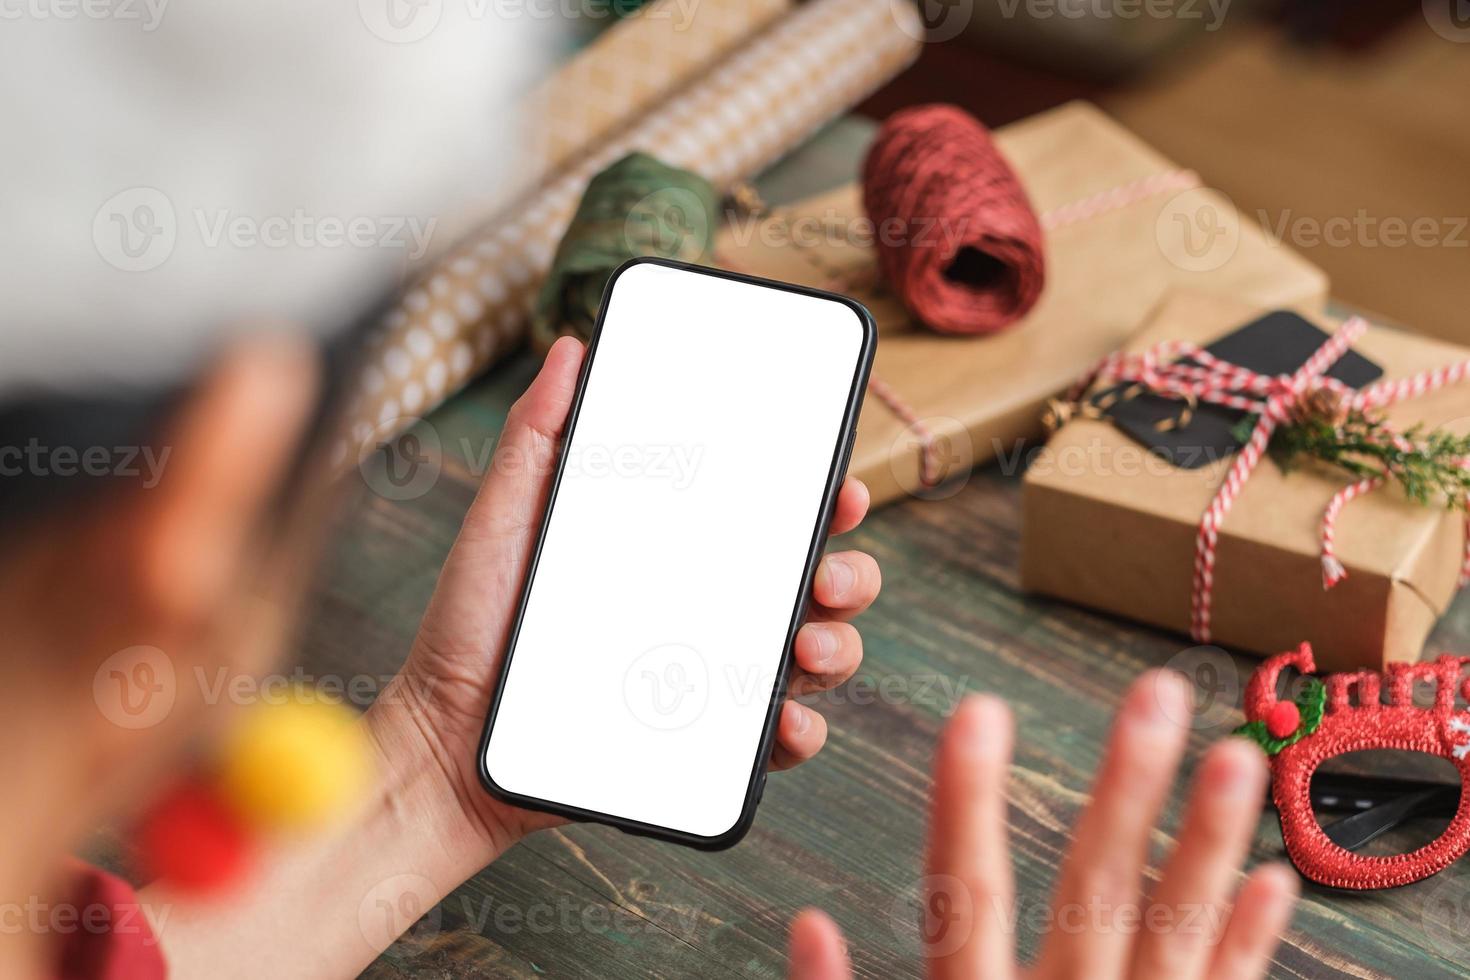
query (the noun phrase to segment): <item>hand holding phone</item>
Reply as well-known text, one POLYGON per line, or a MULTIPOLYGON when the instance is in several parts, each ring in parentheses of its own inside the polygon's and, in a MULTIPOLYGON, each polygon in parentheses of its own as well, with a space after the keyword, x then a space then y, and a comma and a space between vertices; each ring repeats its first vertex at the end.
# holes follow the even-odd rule
MULTIPOLYGON (((403 804, 428 815, 454 857, 454 881, 488 864, 526 834, 567 821, 564 816, 525 809, 490 796, 480 785, 478 751, 529 562, 534 550, 583 361, 582 345, 567 338, 553 346, 535 379, 514 406, 496 441, 495 454, 446 561, 403 670, 368 713, 383 750, 389 785, 430 786, 427 800, 418 789, 406 790, 415 802, 403 804)), ((868 607, 879 590, 879 571, 872 557, 859 551, 833 549, 818 566, 806 622, 797 633, 786 701, 780 707, 770 759, 770 770, 791 769, 819 753, 828 729, 820 711, 790 699, 843 685, 862 664, 862 638, 848 621, 868 607)), ((851 532, 866 515, 869 494, 860 482, 848 479, 839 492, 829 533, 851 532)), ((742 616, 742 594, 722 595, 723 616, 742 616)), ((738 532, 721 514, 714 521, 730 537, 738 532)))
POLYGON ((666 262, 637 260, 611 280, 578 387, 546 514, 481 746, 480 774, 487 788, 504 802, 703 847, 723 847, 738 841, 753 817, 780 720, 795 643, 845 470, 876 337, 863 308, 843 297, 666 262))

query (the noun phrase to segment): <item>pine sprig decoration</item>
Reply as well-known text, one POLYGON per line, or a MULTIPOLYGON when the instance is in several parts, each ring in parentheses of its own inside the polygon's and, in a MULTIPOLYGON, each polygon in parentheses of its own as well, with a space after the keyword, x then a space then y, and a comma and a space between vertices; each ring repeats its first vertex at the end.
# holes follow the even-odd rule
MULTIPOLYGON (((1302 457, 1313 458, 1344 469, 1358 479, 1381 477, 1398 484, 1408 498, 1422 505, 1442 505, 1453 510, 1470 510, 1470 469, 1465 465, 1470 456, 1470 437, 1417 425, 1402 432, 1394 431, 1382 417, 1354 408, 1339 414, 1324 410, 1301 413, 1279 426, 1273 433, 1268 453, 1283 470, 1290 470, 1302 457)), ((1258 418, 1253 415, 1243 419, 1233 432, 1241 442, 1248 440, 1258 418)))
POLYGON ((1338 426, 1323 417, 1304 418, 1280 427, 1273 436, 1270 453, 1285 468, 1304 455, 1335 465, 1360 478, 1383 477, 1399 484, 1407 497, 1422 505, 1442 504, 1452 509, 1466 509, 1466 498, 1470 491, 1470 470, 1463 464, 1470 455, 1470 436, 1457 436, 1443 430, 1417 425, 1402 432, 1393 432, 1381 418, 1354 409, 1338 426))

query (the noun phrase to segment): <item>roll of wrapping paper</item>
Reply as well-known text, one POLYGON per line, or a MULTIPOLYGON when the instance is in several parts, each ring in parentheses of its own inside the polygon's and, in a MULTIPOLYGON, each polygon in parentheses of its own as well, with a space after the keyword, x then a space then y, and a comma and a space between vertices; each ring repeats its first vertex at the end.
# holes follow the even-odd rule
MULTIPOLYGON (((581 153, 630 124, 678 90, 683 89, 790 9, 792 0, 655 0, 613 25, 531 90, 520 109, 523 122, 516 163, 508 179, 478 195, 453 214, 441 216, 435 240, 451 242, 475 230, 479 223, 520 198, 581 153)), ((431 259, 443 253, 443 248, 428 253, 431 259)))
POLYGON ((634 256, 655 256, 699 263, 709 259, 719 218, 719 196, 710 183, 692 172, 673 168, 644 153, 634 151, 592 178, 553 259, 552 267, 538 297, 530 328, 533 345, 544 351, 563 332, 587 341, 592 334, 605 285, 617 267, 634 256))
POLYGON ((533 183, 562 166, 596 142, 610 136, 701 75, 791 8, 788 0, 656 0, 606 30, 596 40, 532 90, 525 104, 524 173, 533 183))
POLYGON ((339 461, 347 461, 350 446, 362 456, 425 413, 524 338, 534 298, 578 200, 593 175, 632 150, 643 150, 673 166, 696 172, 719 190, 760 170, 903 69, 916 57, 923 31, 917 11, 889 0, 817 0, 800 8, 740 49, 683 92, 596 148, 453 249, 408 290, 370 341, 369 360, 345 439, 334 451, 339 461))

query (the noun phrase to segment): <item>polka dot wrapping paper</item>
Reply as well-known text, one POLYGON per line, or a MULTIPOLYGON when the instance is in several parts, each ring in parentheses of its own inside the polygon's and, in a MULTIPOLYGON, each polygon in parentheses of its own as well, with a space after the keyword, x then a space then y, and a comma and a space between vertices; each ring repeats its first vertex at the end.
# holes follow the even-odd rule
POLYGON ((521 131, 516 161, 507 180, 500 181, 450 215, 441 216, 435 241, 455 241, 508 204, 533 191, 538 184, 596 143, 611 136, 696 79, 790 9, 791 0, 700 0, 691 6, 687 0, 655 0, 607 28, 598 37, 531 90, 520 109, 521 131))
POLYGON ((814 0, 773 25, 678 94, 596 146, 445 254, 393 306, 369 342, 368 361, 358 395, 349 406, 347 433, 334 450, 338 463, 348 463, 410 424, 518 344, 525 335, 536 293, 589 178, 633 150, 645 151, 670 165, 696 172, 720 190, 762 169, 908 65, 916 57, 923 32, 917 12, 888 0, 814 0))
POLYGON ((538 179, 566 164, 595 142, 608 137, 708 71, 710 67, 790 9, 790 0, 702 0, 688 9, 676 0, 658 0, 609 28, 599 38, 531 92, 525 108, 524 158, 526 174, 538 179))

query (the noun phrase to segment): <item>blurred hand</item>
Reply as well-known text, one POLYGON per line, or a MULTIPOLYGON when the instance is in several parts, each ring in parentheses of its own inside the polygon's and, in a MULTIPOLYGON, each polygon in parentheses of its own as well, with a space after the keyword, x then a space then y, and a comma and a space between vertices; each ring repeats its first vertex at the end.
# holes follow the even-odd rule
MULTIPOLYGON (((394 698, 383 698, 369 716, 389 768, 428 766, 440 771, 462 818, 484 841, 483 865, 530 831, 564 822, 559 818, 512 807, 495 800, 481 787, 476 770, 476 754, 529 560, 554 474, 557 447, 570 409, 583 354, 580 343, 566 338, 553 345, 538 376, 511 410, 491 466, 450 553, 402 674, 395 682, 394 698)), ((871 605, 881 584, 875 560, 861 552, 838 552, 825 556, 814 579, 812 616, 797 634, 791 697, 833 688, 852 676, 862 660, 862 638, 847 621, 871 605)), ((771 763, 774 769, 790 768, 814 756, 823 747, 828 729, 821 714, 790 699, 782 709, 771 763)), ((840 492, 832 532, 850 531, 865 516, 869 497, 863 484, 850 479, 840 492)))
MULTIPOLYGON (((1036 978, 1155 978, 1181 980, 1261 977, 1290 916, 1298 887, 1295 873, 1279 864, 1258 868, 1235 893, 1235 884, 1260 812, 1268 770, 1259 749, 1243 739, 1227 739, 1209 750, 1200 766, 1174 849, 1149 897, 1140 889, 1151 836, 1185 745, 1187 730, 1172 719, 1189 717, 1189 689, 1175 673, 1153 672, 1135 683, 1119 711, 1090 803, 1078 817, 1072 847, 1063 862, 1040 955, 1034 968, 1025 971, 1015 963, 1015 893, 1006 833, 1004 788, 1010 761, 1013 725, 1005 705, 992 697, 972 697, 957 712, 941 737, 935 763, 923 930, 927 975, 936 980, 1002 980, 1023 975, 1036 978)), ((809 909, 792 922, 790 976, 795 980, 848 980, 853 974, 839 929, 824 913, 809 909)))

